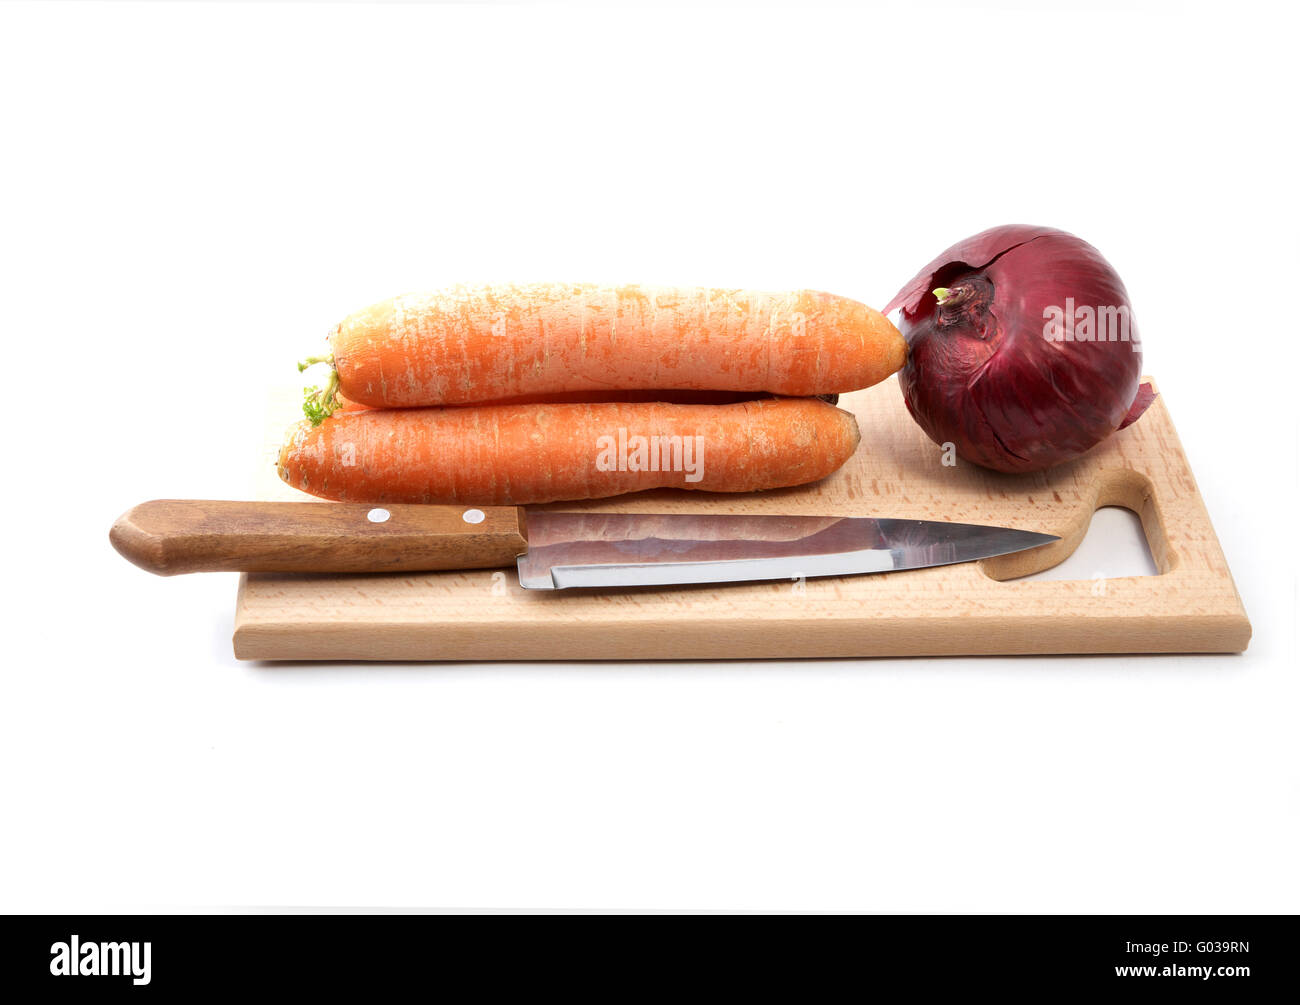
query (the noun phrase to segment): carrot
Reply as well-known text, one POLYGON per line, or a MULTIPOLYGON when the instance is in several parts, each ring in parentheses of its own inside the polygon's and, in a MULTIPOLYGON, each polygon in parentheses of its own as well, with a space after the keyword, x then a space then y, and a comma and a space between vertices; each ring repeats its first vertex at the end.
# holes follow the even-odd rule
POLYGON ((302 421, 291 431, 278 457, 278 473, 291 487, 338 501, 485 504, 522 504, 594 498, 665 487, 721 492, 750 492, 806 483, 823 478, 842 465, 855 451, 860 436, 853 415, 814 398, 775 398, 724 405, 648 403, 571 403, 357 411, 337 414, 317 427, 302 421))
MULTIPOLYGON (((559 392, 547 395, 535 395, 477 403, 475 405, 522 404, 581 402, 659 402, 693 404, 728 404, 771 396, 754 392, 710 391, 633 390, 606 392, 559 392)), ((360 411, 370 407, 353 401, 340 393, 335 395, 336 411, 360 411)), ((820 395, 821 399, 833 405, 837 403, 838 395, 820 395)))
POLYGON ((882 314, 854 300, 814 291, 775 293, 736 290, 571 284, 457 286, 433 293, 398 296, 349 316, 329 335, 330 353, 299 364, 328 363, 332 369, 326 387, 310 389, 304 411, 316 422, 333 412, 338 394, 367 407, 412 407, 476 403, 556 394, 656 390, 759 392, 795 396, 841 393, 872 385, 900 369, 906 348, 899 331, 882 314))

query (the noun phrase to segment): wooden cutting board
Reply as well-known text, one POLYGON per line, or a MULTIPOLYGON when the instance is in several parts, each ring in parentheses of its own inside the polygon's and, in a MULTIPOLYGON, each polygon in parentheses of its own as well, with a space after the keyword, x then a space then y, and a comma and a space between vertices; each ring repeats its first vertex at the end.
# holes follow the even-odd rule
MULTIPOLYGON (((954 467, 909 417, 894 378, 841 399, 841 406, 855 412, 863 432, 863 444, 846 467, 817 485, 742 497, 662 490, 603 502, 555 504, 550 509, 622 512, 715 512, 897 517, 991 524, 1057 534, 1063 540, 1047 548, 976 563, 869 576, 606 592, 520 590, 513 569, 416 574, 334 575, 248 574, 240 578, 233 645, 238 658, 269 660, 571 660, 845 657, 981 654, 1240 652, 1248 645, 1251 627, 1163 398, 1159 398, 1139 422, 1080 459, 1047 472, 1013 476, 987 471, 958 460, 954 467), (1159 575, 1080 581, 1008 581, 1057 564, 1077 547, 1096 507, 1126 506, 1140 516, 1159 575)), ((287 398, 275 405, 257 495, 265 499, 308 499, 276 478, 272 462, 284 431, 297 417, 297 400, 287 398)))

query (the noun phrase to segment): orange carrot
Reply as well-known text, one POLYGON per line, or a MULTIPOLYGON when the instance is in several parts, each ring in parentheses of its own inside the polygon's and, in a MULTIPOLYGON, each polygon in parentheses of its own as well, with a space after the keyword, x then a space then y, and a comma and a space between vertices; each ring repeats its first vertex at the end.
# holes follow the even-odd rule
POLYGON ((317 422, 334 410, 336 394, 371 407, 411 407, 478 403, 570 393, 583 394, 646 390, 762 392, 795 396, 841 393, 869 386, 901 368, 906 346, 897 329, 881 313, 850 299, 813 291, 772 293, 738 290, 568 284, 457 286, 433 293, 402 295, 346 317, 329 336, 331 353, 299 364, 329 363, 332 369, 327 387, 311 390, 305 412, 317 422))
POLYGON ((648 489, 668 487, 719 492, 750 492, 806 483, 825 477, 843 464, 854 451, 860 438, 854 416, 815 398, 773 398, 726 405, 647 403, 576 403, 343 411, 317 427, 303 421, 292 430, 277 460, 279 474, 290 486, 332 500, 377 503, 521 504, 606 497, 648 489))
MULTIPOLYGON (((558 392, 553 394, 524 396, 517 398, 494 400, 461 407, 476 407, 480 405, 585 402, 656 402, 691 404, 728 404, 771 396, 755 392, 720 391, 637 390, 604 392, 558 392)), ((340 393, 335 395, 336 411, 347 412, 365 410, 370 407, 351 400, 340 393)), ((833 405, 837 403, 838 395, 819 395, 821 399, 833 405)))

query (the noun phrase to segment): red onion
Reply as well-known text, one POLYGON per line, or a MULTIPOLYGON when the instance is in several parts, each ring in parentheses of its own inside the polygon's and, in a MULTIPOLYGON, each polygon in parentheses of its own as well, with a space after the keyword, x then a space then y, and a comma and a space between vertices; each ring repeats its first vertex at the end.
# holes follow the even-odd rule
POLYGON ((1149 384, 1138 394, 1142 358, 1128 294, 1118 275, 1094 247, 1068 233, 1045 227, 1013 225, 993 228, 954 245, 928 265, 892 299, 884 313, 902 307, 901 329, 910 351, 899 379, 910 413, 935 443, 952 443, 961 458, 1007 473, 1038 470, 1078 456, 1138 417, 1153 397, 1149 384))

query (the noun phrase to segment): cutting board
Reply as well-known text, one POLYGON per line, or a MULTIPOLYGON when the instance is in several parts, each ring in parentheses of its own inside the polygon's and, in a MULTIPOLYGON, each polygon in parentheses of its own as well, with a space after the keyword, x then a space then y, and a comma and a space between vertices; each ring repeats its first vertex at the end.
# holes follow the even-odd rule
MULTIPOLYGON (((816 485, 745 496, 660 490, 601 502, 553 504, 546 509, 621 512, 718 512, 895 517, 993 524, 1060 535, 1060 543, 983 562, 869 576, 602 592, 521 590, 513 569, 415 574, 333 575, 247 574, 240 578, 233 645, 238 658, 265 660, 604 660, 847 657, 997 654, 1240 652, 1249 644, 1250 625, 1163 397, 1137 422, 1088 454, 1048 472, 1009 476, 950 459, 914 425, 894 380, 841 398, 841 406, 855 413, 864 435, 860 449, 844 468, 816 485), (1016 580, 1061 562, 1082 540, 1096 507, 1124 506, 1139 514, 1159 575, 1080 581, 1016 580)), ((297 418, 297 398, 275 402, 256 494, 262 499, 309 499, 276 478, 272 462, 284 431, 297 418)))

